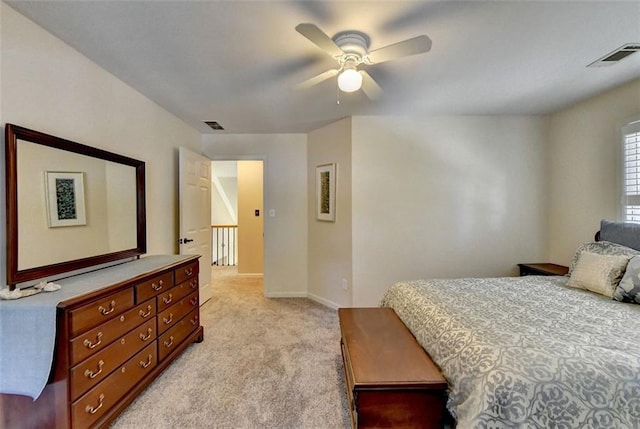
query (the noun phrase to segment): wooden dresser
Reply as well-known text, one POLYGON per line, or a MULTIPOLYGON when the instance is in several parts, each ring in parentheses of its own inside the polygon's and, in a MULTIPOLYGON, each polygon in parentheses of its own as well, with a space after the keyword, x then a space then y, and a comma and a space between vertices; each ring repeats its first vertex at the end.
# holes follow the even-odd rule
MULTIPOLYGON (((105 427, 191 343, 203 341, 203 329, 200 323, 198 281, 198 256, 154 256, 82 275, 85 281, 96 279, 95 289, 61 302, 57 306, 57 332, 53 366, 49 381, 42 394, 35 402, 29 397, 17 395, 0 395, 1 428, 80 428, 105 427), (109 270, 123 270, 123 266, 132 275, 122 280, 122 273, 115 283, 109 282, 109 270)), ((65 281, 61 279, 60 284, 65 288, 65 281)))
POLYGON ((348 403, 353 428, 442 428, 446 412, 445 408, 447 383, 440 371, 417 341, 391 308, 340 308, 338 312, 341 334, 341 343, 348 403))
POLYGON ((569 269, 567 266, 565 266, 549 263, 522 263, 518 264, 520 272, 520 276, 536 275, 551 276, 563 276, 567 274, 569 269))

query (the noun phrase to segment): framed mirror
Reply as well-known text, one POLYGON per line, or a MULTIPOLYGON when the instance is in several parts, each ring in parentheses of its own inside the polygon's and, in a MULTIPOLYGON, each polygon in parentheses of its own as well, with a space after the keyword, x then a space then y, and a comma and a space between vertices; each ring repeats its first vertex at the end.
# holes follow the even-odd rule
POLYGON ((145 171, 145 162, 11 124, 5 125, 6 164, 7 283, 13 288, 16 284, 140 255, 146 252, 145 171))

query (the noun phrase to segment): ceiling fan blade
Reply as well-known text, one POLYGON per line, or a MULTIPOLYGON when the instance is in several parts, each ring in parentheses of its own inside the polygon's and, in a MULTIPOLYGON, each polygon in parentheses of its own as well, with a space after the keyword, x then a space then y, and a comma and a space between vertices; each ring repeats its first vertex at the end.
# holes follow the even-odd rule
POLYGON ((370 52, 368 55, 370 61, 374 64, 376 64, 388 61, 407 56, 428 52, 431 48, 432 42, 430 38, 425 35, 421 35, 414 38, 383 47, 370 52))
POLYGON ((303 23, 296 26, 295 29, 302 35, 328 54, 333 57, 342 55, 344 53, 335 43, 330 37, 315 25, 310 23, 303 23))
POLYGON ((365 71, 361 70, 360 72, 363 78, 362 83, 362 90, 369 99, 374 100, 378 99, 382 94, 382 89, 372 77, 365 71))
POLYGON ((306 89, 318 84, 337 75, 339 71, 337 69, 333 69, 324 72, 307 80, 302 82, 294 87, 297 89, 306 89))

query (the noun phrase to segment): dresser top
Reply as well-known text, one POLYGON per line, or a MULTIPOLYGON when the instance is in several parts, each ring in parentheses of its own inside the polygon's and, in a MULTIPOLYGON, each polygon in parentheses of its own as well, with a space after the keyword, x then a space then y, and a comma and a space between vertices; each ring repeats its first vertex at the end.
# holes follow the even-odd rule
POLYGON ((55 281, 62 289, 52 292, 44 292, 15 300, 0 300, 0 393, 28 395, 36 399, 46 384, 51 366, 56 336, 56 308, 65 308, 83 303, 113 292, 125 285, 130 285, 140 279, 149 277, 155 274, 198 259, 200 255, 159 255, 145 257, 55 281))
POLYGON ((62 286, 62 290, 71 290, 70 295, 58 300, 58 307, 64 308, 95 297, 96 294, 106 294, 117 288, 124 282, 130 283, 140 277, 147 277, 157 272, 169 270, 181 264, 197 259, 200 255, 153 255, 136 260, 127 262, 106 268, 67 278, 55 282, 62 286))

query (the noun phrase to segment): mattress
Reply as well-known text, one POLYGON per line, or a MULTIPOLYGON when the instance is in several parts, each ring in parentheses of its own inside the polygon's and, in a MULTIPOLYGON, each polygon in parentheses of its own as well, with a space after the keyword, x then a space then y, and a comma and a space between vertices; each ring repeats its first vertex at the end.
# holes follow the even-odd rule
POLYGON ((518 428, 640 427, 640 305, 618 302, 594 293, 565 286, 567 277, 527 276, 529 277, 408 281, 393 285, 384 296, 381 305, 392 307, 442 371, 448 382, 449 387, 447 407, 456 420, 458 428, 518 428))

